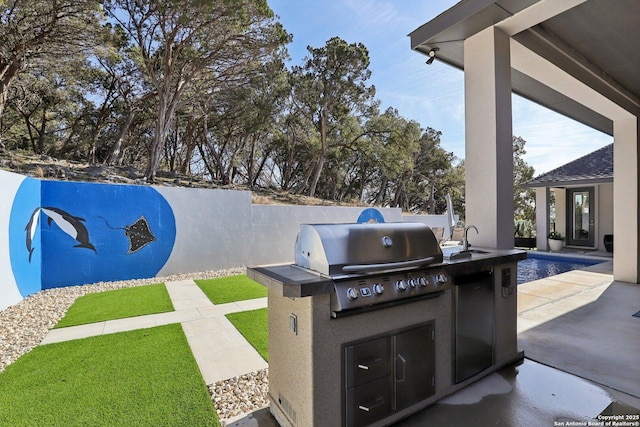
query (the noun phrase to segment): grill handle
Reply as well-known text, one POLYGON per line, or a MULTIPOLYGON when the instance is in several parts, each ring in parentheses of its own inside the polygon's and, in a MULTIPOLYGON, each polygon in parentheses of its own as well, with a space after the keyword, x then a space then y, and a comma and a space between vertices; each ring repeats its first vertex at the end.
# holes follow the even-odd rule
POLYGON ((396 359, 396 374, 397 382, 400 383, 405 381, 406 371, 406 359, 400 354, 399 353, 396 359), (400 374, 398 371, 400 368, 400 374))
POLYGON ((422 266, 436 262, 436 257, 428 257, 414 260, 380 264, 362 264, 346 265, 342 267, 342 271, 346 273, 367 272, 386 270, 404 269, 406 268, 422 266))
POLYGON ((380 407, 386 403, 382 397, 378 397, 371 403, 373 404, 365 405, 359 405, 358 408, 359 409, 366 412, 370 412, 370 411, 379 407, 380 407))

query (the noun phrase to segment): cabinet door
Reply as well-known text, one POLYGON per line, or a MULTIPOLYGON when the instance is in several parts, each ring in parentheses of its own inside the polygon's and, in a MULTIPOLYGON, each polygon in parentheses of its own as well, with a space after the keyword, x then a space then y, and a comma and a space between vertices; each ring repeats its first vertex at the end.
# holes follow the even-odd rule
POLYGON ((458 383, 479 373, 493 364, 494 299, 494 280, 490 273, 465 276, 461 280, 457 278, 455 289, 455 382, 458 383))
POLYGON ((434 324, 432 323, 394 335, 395 351, 395 358, 394 362, 395 370, 396 406, 396 410, 400 410, 419 402, 435 394, 435 347, 434 324))

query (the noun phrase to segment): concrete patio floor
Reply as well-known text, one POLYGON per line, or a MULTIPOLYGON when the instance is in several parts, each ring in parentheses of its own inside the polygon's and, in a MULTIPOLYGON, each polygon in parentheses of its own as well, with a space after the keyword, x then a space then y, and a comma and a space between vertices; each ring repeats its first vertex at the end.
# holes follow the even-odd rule
MULTIPOLYGON (((402 426, 489 426, 550 426, 571 425, 570 421, 587 423, 613 421, 611 416, 640 415, 640 318, 632 316, 640 310, 640 286, 613 281, 611 260, 579 271, 572 271, 518 286, 518 345, 525 353, 525 360, 521 365, 507 367, 482 379, 395 425, 402 426)), ((278 426, 266 408, 233 420, 227 425, 239 427, 255 426, 266 427, 278 426)))

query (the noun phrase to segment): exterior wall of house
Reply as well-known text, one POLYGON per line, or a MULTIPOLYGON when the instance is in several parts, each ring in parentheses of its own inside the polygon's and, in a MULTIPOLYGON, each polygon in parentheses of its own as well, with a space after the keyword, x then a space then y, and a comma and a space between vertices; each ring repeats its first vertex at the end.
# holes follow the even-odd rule
MULTIPOLYGON (((604 240, 604 236, 608 234, 613 234, 613 219, 614 215, 613 204, 613 183, 594 184, 595 194, 595 219, 596 223, 594 243, 594 247, 598 250, 605 251, 604 240)), ((546 237, 548 231, 543 217, 549 214, 546 198, 546 194, 547 188, 536 188, 537 233, 538 237, 537 242, 539 250, 547 250, 546 237)), ((559 188, 550 188, 549 190, 553 192, 555 196, 555 230, 559 232, 566 237, 567 218, 566 217, 566 190, 559 188)), ((550 221, 548 226, 549 230, 554 229, 554 221, 550 221)))
POLYGON ((608 234, 613 234, 613 218, 614 214, 613 195, 613 183, 605 183, 597 186, 597 208, 596 212, 597 236, 596 234, 597 241, 596 245, 599 250, 605 251, 606 249, 604 245, 604 236, 608 234))
POLYGON ((553 191, 555 195, 555 228, 553 222, 550 224, 551 230, 555 229, 557 231, 561 233, 562 236, 566 238, 566 227, 567 223, 566 218, 566 192, 564 189, 556 188, 552 188, 551 191, 553 191))
POLYGON ((549 193, 549 189, 545 187, 535 188, 536 200, 536 246, 538 250, 548 250, 547 236, 550 225, 549 193))

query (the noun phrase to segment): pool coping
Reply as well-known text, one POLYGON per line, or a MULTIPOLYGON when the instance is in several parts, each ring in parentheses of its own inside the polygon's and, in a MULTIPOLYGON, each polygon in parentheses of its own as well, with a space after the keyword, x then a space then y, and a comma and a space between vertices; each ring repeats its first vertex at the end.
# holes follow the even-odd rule
POLYGON ((579 262, 584 261, 595 262, 594 264, 605 262, 612 261, 613 258, 604 256, 573 252, 551 252, 532 250, 527 250, 526 252, 528 258, 548 259, 574 260, 579 262))

